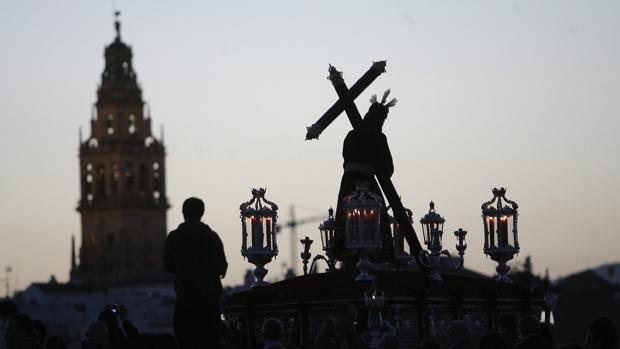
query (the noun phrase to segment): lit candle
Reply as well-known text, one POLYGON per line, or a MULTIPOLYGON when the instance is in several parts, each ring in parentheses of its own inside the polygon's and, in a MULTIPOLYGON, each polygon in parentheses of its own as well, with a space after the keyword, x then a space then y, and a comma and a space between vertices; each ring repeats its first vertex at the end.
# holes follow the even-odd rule
POLYGON ((495 222, 494 217, 490 217, 488 218, 489 226, 490 238, 491 242, 491 246, 494 246, 495 244, 495 222))
POLYGON ((271 224, 270 217, 267 217, 266 220, 266 234, 267 238, 266 240, 268 249, 271 249, 272 246, 271 241, 272 232, 271 231, 271 224))
POLYGON ((504 247, 508 246, 508 220, 507 216, 502 216, 499 223, 498 230, 498 247, 504 247))
POLYGON ((251 228, 252 244, 252 248, 256 248, 258 246, 257 237, 256 225, 256 221, 254 216, 252 216, 250 217, 251 223, 251 228))
POLYGON ((262 217, 259 217, 259 219, 257 221, 258 235, 259 245, 261 249, 264 247, 264 237, 262 217))

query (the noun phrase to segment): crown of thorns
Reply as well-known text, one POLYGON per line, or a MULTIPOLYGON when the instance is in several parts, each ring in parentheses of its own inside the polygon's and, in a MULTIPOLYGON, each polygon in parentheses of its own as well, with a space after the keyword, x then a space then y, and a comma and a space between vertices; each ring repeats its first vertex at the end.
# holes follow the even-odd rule
MULTIPOLYGON (((389 89, 384 92, 381 102, 379 104, 383 105, 388 108, 395 106, 397 102, 397 100, 395 97, 386 104, 387 99, 391 91, 389 89)), ((377 95, 373 94, 370 99, 371 104, 378 103, 379 103, 377 99, 377 95)))

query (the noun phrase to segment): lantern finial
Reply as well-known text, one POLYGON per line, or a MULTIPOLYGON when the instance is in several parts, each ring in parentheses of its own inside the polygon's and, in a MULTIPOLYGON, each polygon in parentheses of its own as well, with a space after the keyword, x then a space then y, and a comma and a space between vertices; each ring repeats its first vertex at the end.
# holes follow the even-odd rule
POLYGON ((505 197, 506 189, 507 188, 502 187, 500 188, 493 188, 492 192, 495 197, 501 197, 501 198, 505 197))
POLYGON ((432 201, 430 201, 429 206, 430 206, 430 210, 428 211, 433 211, 435 210, 434 205, 435 207, 435 203, 432 201))

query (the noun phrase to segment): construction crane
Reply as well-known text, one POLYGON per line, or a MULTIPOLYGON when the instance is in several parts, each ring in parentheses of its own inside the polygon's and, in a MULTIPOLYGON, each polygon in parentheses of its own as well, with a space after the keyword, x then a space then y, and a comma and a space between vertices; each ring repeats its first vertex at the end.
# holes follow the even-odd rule
POLYGON ((12 298, 10 296, 10 273, 12 272, 12 268, 11 266, 7 266, 5 269, 6 276, 4 279, 0 279, 0 281, 4 281, 5 282, 6 294, 6 298, 8 299, 12 298))
POLYGON ((299 220, 296 219, 295 210, 295 206, 291 204, 289 212, 290 216, 288 221, 281 225, 277 225, 276 232, 279 233, 281 229, 288 228, 290 229, 290 236, 291 240, 290 244, 291 262, 290 267, 295 273, 297 270, 297 264, 299 256, 298 253, 298 246, 299 242, 296 229, 298 226, 327 219, 326 215, 315 216, 301 219, 299 220))

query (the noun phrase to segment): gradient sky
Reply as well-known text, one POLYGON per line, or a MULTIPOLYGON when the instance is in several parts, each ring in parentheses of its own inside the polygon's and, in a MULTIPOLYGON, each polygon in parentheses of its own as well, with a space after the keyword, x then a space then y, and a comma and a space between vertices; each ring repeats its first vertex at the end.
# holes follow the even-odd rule
MULTIPOLYGON (((370 95, 390 88, 400 102, 391 112, 385 126, 396 168, 393 180, 406 206, 412 208, 417 223, 432 199, 445 219, 447 233, 461 227, 469 231, 465 266, 490 275, 496 264, 482 254, 483 236, 479 205, 491 197, 492 186, 507 186, 508 196, 520 204, 520 261, 531 254, 536 273, 548 268, 553 277, 620 259, 616 218, 620 217, 620 20, 620 2, 614 1, 537 1, 182 1, 116 1, 122 13, 122 39, 133 47, 134 65, 158 133, 159 124, 165 125, 169 209, 168 230, 181 222, 180 205, 187 196, 197 195, 207 202, 206 220, 222 237, 231 266, 225 283, 238 284, 249 264, 240 257, 239 203, 249 200, 251 187, 267 187, 269 198, 281 206, 280 221, 288 220, 288 206, 296 204, 298 217, 315 216, 335 205, 342 170, 341 145, 350 125, 342 116, 316 141, 304 141, 305 127, 314 122, 337 98, 326 77, 328 62, 341 69, 349 86, 377 60, 388 60, 387 71, 356 102, 365 113, 370 95)), ((54 274, 60 281, 68 278, 70 237, 80 234, 79 216, 75 210, 79 194, 78 127, 88 136, 88 120, 103 67, 103 48, 114 39, 112 1, 22 1, 5 1, 0 12, 0 100, 2 177, 0 181, 0 266, 12 265, 19 289, 54 274)), ((283 263, 290 263, 288 236, 280 238, 280 256, 268 266, 267 280, 281 273, 283 263)), ((319 253, 320 241, 315 223, 301 227, 298 235, 314 237, 313 253, 319 253)), ((445 233, 444 245, 454 250, 454 237, 445 233)))

